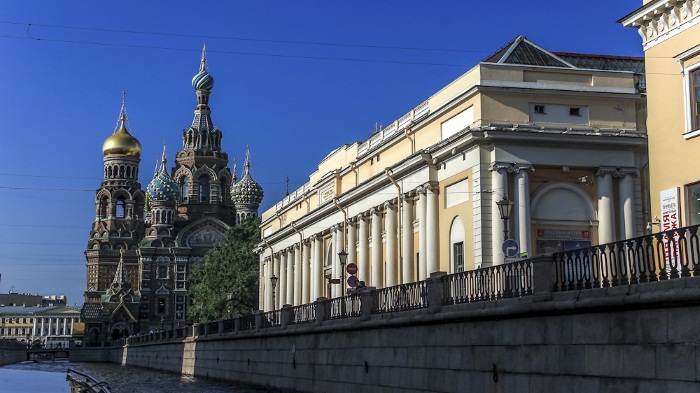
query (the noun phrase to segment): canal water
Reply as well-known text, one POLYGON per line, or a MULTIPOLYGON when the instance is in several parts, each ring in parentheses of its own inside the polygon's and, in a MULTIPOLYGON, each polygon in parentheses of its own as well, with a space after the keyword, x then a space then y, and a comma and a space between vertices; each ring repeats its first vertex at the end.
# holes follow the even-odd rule
POLYGON ((108 383, 114 393, 193 393, 197 392, 218 393, 259 393, 272 391, 246 386, 240 386, 230 382, 217 381, 200 378, 183 377, 177 374, 163 372, 149 369, 119 365, 110 363, 75 363, 57 360, 49 362, 23 362, 0 367, 0 393, 70 393, 69 383, 66 379, 66 372, 68 368, 90 375, 97 381, 108 383))

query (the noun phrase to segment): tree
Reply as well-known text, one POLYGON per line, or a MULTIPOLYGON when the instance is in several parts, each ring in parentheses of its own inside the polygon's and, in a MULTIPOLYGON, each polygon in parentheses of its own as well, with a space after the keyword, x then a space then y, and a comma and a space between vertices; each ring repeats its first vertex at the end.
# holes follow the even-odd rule
POLYGON ((192 320, 198 322, 205 322, 231 316, 236 314, 247 315, 257 309, 258 295, 259 261, 253 251, 254 246, 260 240, 260 218, 254 218, 232 227, 226 233, 227 241, 208 252, 203 262, 193 265, 190 277, 190 287, 189 292, 193 302, 189 310, 189 315, 192 320))

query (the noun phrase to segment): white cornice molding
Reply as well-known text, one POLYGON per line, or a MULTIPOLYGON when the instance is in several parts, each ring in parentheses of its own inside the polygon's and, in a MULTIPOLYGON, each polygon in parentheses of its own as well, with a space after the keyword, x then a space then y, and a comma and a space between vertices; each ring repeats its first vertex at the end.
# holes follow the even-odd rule
POLYGON ((643 41, 643 47, 645 51, 666 40, 684 31, 700 22, 700 0, 658 0, 649 3, 620 20, 618 22, 627 27, 633 27, 638 29, 638 32, 643 41))

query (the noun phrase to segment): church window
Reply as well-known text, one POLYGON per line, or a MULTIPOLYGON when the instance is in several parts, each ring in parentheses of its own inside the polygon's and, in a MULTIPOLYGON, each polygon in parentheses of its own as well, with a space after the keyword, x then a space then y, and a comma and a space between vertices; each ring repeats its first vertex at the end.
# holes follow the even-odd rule
POLYGON ((158 301, 158 313, 161 314, 165 313, 166 311, 166 306, 167 302, 165 298, 159 298, 158 301))
POLYGON ((189 189, 187 178, 184 177, 180 179, 180 191, 181 197, 183 201, 188 201, 189 189))
POLYGON ((168 266, 164 265, 158 267, 158 279, 167 278, 168 274, 168 266))
POLYGON ((123 199, 119 199, 116 203, 116 217, 121 218, 125 217, 125 210, 126 210, 125 206, 125 202, 123 199))
POLYGON ((210 185, 208 177, 204 176, 202 177, 201 177, 199 183, 200 181, 199 190, 200 202, 204 202, 208 201, 209 197, 210 185))

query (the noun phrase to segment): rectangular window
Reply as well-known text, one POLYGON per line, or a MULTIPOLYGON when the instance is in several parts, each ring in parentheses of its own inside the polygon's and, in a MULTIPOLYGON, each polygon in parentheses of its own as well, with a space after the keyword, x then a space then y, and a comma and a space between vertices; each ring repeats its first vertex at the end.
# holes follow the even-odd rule
POLYGON ((569 115, 572 116, 581 116, 580 112, 580 108, 575 107, 571 107, 570 109, 569 107, 569 115))
POLYGON ((166 266, 159 266, 158 269, 158 278, 167 278, 168 274, 168 267, 166 266))
POLYGON ((700 69, 691 72, 691 91, 692 119, 691 118, 693 131, 694 130, 700 129, 700 69))
POLYGON ((464 242, 453 243, 453 251, 454 271, 455 273, 464 271, 464 242))
POLYGON ((697 183, 686 186, 688 221, 688 225, 693 225, 700 224, 700 183, 697 183))
POLYGON ((546 114, 545 110, 545 106, 543 105, 534 105, 534 113, 537 114, 546 114))

